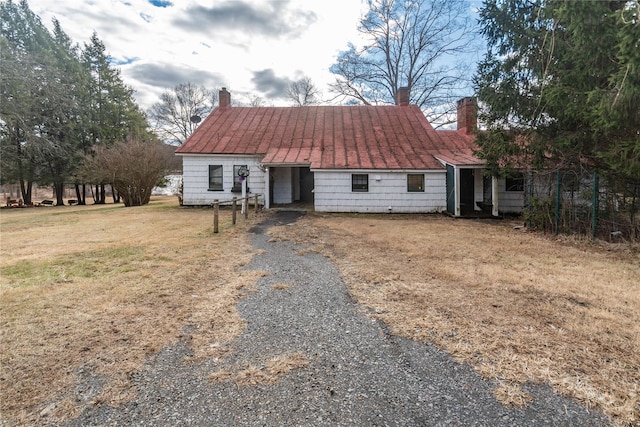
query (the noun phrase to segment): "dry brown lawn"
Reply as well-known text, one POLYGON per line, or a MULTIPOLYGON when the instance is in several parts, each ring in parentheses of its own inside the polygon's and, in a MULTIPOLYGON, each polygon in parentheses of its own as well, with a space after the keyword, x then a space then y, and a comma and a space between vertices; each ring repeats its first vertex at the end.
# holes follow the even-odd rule
POLYGON ((194 326, 189 335, 195 358, 223 355, 228 341, 244 331, 244 323, 235 310, 237 299, 254 284, 259 273, 239 272, 238 268, 252 258, 252 250, 245 237, 246 223, 231 227, 229 212, 221 211, 220 232, 214 236, 212 209, 179 208, 176 198, 156 198, 148 206, 128 208, 118 205, 59 207, 3 210, 0 214, 1 251, 0 264, 0 424, 37 424, 45 413, 49 419, 74 417, 83 405, 106 401, 115 404, 126 401, 135 393, 130 382, 131 374, 138 370, 149 355, 174 342, 184 333, 187 325, 194 326), (89 403, 73 393, 79 368, 108 379, 104 390, 89 403))
MULTIPOLYGON (((513 223, 461 221, 439 216, 382 216, 309 214, 291 226, 277 228, 273 238, 301 241, 335 259, 354 298, 401 336, 434 343, 499 383, 495 395, 508 404, 526 404, 530 398, 520 386, 528 382, 549 384, 558 391, 604 411, 619 425, 640 424, 640 258, 637 248, 590 244, 568 239, 554 239, 513 229, 513 223)), ((229 211, 222 211, 219 235, 212 234, 212 210, 180 208, 174 198, 156 198, 147 206, 132 209, 114 205, 2 210, 0 214, 0 424, 38 424, 42 415, 51 420, 74 417, 84 406, 99 402, 122 403, 136 394, 129 379, 153 353, 188 334, 195 358, 224 357, 229 341, 245 329, 236 309, 237 300, 253 287, 261 273, 240 270, 255 254, 246 237, 247 228, 265 214, 251 215, 249 222, 231 227, 229 211), (88 402, 74 394, 80 370, 89 371, 107 380, 103 391, 88 402)), ((237 385, 267 383, 308 363, 303 354, 285 354, 258 367, 250 366, 212 373, 211 380, 233 380, 237 385)), ((292 284, 273 285, 277 291, 292 284)))
POLYGON ((524 405, 531 399, 521 386, 527 382, 549 384, 557 391, 605 412, 619 425, 639 425, 640 421, 640 257, 637 246, 621 247, 569 239, 559 239, 514 229, 515 223, 509 221, 489 222, 458 220, 440 216, 379 216, 314 214, 300 220, 293 226, 281 227, 272 233, 274 237, 315 244, 316 248, 334 259, 356 301, 371 308, 371 315, 385 322, 394 333, 412 339, 435 343, 461 361, 469 363, 484 376, 498 381, 496 396, 507 404, 524 405))

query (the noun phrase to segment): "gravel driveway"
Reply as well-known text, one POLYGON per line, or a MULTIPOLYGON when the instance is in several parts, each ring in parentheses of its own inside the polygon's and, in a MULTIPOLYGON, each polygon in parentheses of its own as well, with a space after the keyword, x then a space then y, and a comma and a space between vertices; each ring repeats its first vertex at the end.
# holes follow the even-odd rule
POLYGON ((232 343, 233 354, 221 360, 209 360, 197 363, 184 363, 183 358, 191 353, 184 343, 167 348, 153 358, 135 380, 140 392, 135 400, 118 408, 102 405, 89 409, 69 425, 230 426, 304 426, 310 425, 354 426, 608 426, 606 418, 554 393, 547 387, 534 386, 526 388, 536 399, 524 409, 504 407, 492 394, 494 383, 482 378, 468 366, 457 362, 437 348, 390 335, 381 324, 365 315, 365 309, 353 303, 337 270, 330 260, 320 254, 299 252, 302 247, 286 242, 270 242, 265 233, 269 226, 295 221, 299 213, 280 212, 252 230, 254 247, 262 250, 245 269, 267 270, 270 274, 260 279, 258 291, 243 298, 239 305, 240 314, 249 323, 245 333, 232 343), (309 364, 279 376, 277 381, 260 385, 238 385, 231 380, 214 382, 207 378, 213 372, 223 369, 233 372, 250 365, 260 366, 273 357, 294 353, 305 355, 309 364))

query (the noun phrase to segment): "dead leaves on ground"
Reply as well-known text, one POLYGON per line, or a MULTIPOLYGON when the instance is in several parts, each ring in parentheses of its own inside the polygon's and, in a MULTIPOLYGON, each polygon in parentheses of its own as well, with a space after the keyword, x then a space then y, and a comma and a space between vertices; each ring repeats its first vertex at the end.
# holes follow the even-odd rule
POLYGON ((309 363, 307 357, 301 353, 279 355, 258 365, 248 364, 245 368, 234 371, 220 370, 210 374, 209 379, 215 382, 233 381, 239 386, 254 386, 274 383, 282 376, 293 370, 306 367, 309 363))

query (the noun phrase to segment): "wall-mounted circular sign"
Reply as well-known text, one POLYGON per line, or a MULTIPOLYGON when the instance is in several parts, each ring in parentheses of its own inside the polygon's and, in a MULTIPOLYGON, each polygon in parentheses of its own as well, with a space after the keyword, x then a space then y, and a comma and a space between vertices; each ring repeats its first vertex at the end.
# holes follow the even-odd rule
POLYGON ((248 168, 244 166, 243 166, 239 168, 237 173, 238 175, 239 176, 244 178, 248 177, 250 173, 248 168))

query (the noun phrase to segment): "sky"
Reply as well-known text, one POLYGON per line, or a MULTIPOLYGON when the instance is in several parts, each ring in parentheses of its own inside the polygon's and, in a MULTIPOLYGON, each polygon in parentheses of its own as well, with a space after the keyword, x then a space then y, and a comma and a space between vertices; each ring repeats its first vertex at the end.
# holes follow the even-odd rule
POLYGON ((290 105, 285 96, 288 84, 307 75, 327 100, 331 95, 326 86, 336 79, 329 71, 339 52, 346 49, 349 42, 358 43, 358 23, 366 9, 365 0, 84 0, 28 0, 31 10, 40 17, 44 25, 51 29, 54 16, 73 41, 83 46, 95 31, 116 66, 120 69, 125 83, 134 89, 136 99, 144 111, 159 99, 162 92, 173 89, 177 84, 189 82, 211 89, 225 87, 232 93, 232 101, 248 103, 251 96, 259 96, 269 105, 290 105))

